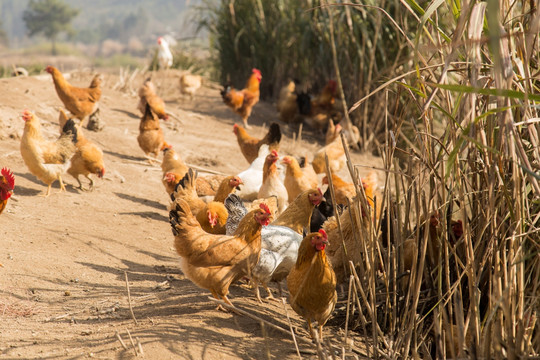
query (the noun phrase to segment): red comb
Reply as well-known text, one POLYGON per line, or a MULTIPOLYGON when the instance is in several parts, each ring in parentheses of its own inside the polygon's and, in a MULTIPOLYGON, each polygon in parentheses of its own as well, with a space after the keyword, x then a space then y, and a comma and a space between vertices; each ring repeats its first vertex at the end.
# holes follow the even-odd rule
POLYGON ((253 67, 252 72, 257 74, 260 75, 261 75, 261 71, 258 69, 254 68, 253 67))
POLYGON ((0 173, 3 175, 6 180, 10 190, 13 190, 15 180, 14 179, 13 172, 7 168, 3 168, 0 173))
POLYGON ((321 236, 325 239, 329 238, 328 237, 326 232, 324 231, 326 230, 321 229, 318 231, 321 236))
POLYGON ((276 150, 272 150, 271 153, 273 156, 278 157, 278 154, 276 150))
POLYGON ((317 189, 320 195, 322 196, 322 192, 320 188, 317 189))
POLYGON ((266 213, 271 214, 270 210, 268 206, 269 205, 267 205, 263 203, 262 202, 259 206, 260 208, 266 212, 266 213))

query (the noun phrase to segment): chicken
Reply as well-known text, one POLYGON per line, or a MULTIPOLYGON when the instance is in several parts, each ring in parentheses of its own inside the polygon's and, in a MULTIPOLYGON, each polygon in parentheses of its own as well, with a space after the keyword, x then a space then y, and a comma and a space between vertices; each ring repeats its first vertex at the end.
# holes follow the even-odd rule
POLYGON ((297 82, 292 80, 280 90, 278 99, 277 104, 277 108, 279 115, 280 120, 286 123, 291 123, 301 121, 301 117, 299 117, 298 107, 297 102, 297 96, 295 92, 296 88, 297 82))
POLYGON ((335 107, 337 84, 334 80, 329 80, 319 95, 314 98, 305 93, 299 93, 296 98, 298 109, 300 114, 305 117, 305 121, 312 127, 322 130, 327 127, 330 119, 335 118, 340 119, 342 109, 336 106, 335 107))
POLYGON ((342 127, 339 123, 335 125, 334 126, 334 121, 330 118, 328 125, 325 136, 325 145, 327 145, 331 143, 336 139, 338 138, 341 131, 342 131, 342 127))
MULTIPOLYGON (((261 230, 261 241, 262 247, 260 257, 258 263, 253 269, 250 278, 255 289, 255 293, 258 301, 262 303, 258 287, 260 282, 268 293, 268 298, 272 299, 274 297, 266 285, 271 281, 275 281, 279 284, 285 278, 296 261, 299 246, 302 239, 301 235, 289 228, 282 226, 268 225, 261 230)), ((225 206, 229 213, 229 217, 226 222, 227 234, 232 234, 235 232, 239 222, 248 211, 245 207, 240 198, 233 194, 228 197, 225 201, 225 206)))
POLYGON ((262 184, 263 174, 263 168, 266 157, 269 153, 269 145, 263 144, 260 148, 258 157, 253 161, 247 169, 236 175, 242 180, 243 184, 242 188, 236 192, 236 194, 247 201, 251 201, 256 199, 260 188, 262 184))
POLYGON ((208 233, 215 234, 226 234, 226 229, 225 227, 228 216, 228 212, 223 203, 214 201, 207 204, 196 216, 197 220, 201 226, 202 229, 208 233))
POLYGON ((289 205, 272 223, 272 225, 278 225, 288 227, 300 234, 303 234, 304 229, 308 228, 313 210, 315 206, 319 205, 324 198, 320 189, 310 189, 301 194, 292 202, 289 205))
POLYGON ((102 91, 101 88, 101 83, 102 79, 100 74, 95 75, 89 87, 90 88, 81 88, 70 85, 59 70, 52 66, 47 66, 46 71, 51 74, 57 94, 64 105, 71 114, 82 122, 85 118, 97 112, 102 91))
MULTIPOLYGON (((351 205, 343 211, 339 217, 341 225, 341 232, 339 231, 335 217, 330 218, 323 224, 323 228, 328 235, 329 243, 327 253, 335 271, 338 282, 344 281, 349 273, 349 269, 348 260, 352 261, 356 265, 363 260, 366 246, 369 249, 372 244, 368 242, 369 236, 369 226, 368 218, 372 220, 374 225, 378 218, 374 212, 369 218, 362 208, 361 204, 353 201, 351 205)), ((375 206, 379 209, 380 203, 373 203, 373 194, 377 193, 376 182, 371 182, 376 176, 368 176, 362 183, 364 187, 364 191, 369 209, 372 211, 375 206)))
POLYGON ((169 216, 173 234, 175 238, 174 242, 177 253, 181 256, 180 266, 185 276, 198 286, 209 290, 216 299, 220 299, 233 306, 227 297, 231 283, 251 273, 253 268, 257 264, 261 249, 261 227, 268 225, 271 216, 264 204, 244 217, 233 235, 215 235, 204 232, 193 215, 187 202, 180 198, 175 201, 169 216))
MULTIPOLYGON (((347 182, 342 179, 336 174, 332 172, 331 179, 332 177, 332 182, 334 189, 335 200, 335 204, 344 205, 348 205, 350 200, 356 195, 356 190, 354 184, 347 182)), ((322 180, 322 184, 329 184, 328 180, 328 176, 324 176, 322 180)))
POLYGON ((241 152, 249 163, 251 163, 258 157, 260 148, 264 144, 268 144, 271 150, 279 151, 279 145, 281 138, 281 132, 279 124, 275 123, 272 123, 267 134, 262 138, 260 139, 250 136, 244 128, 236 124, 233 127, 233 131, 236 136, 241 152))
POLYGON ((259 190, 258 198, 264 198, 272 196, 276 196, 278 201, 278 214, 283 212, 287 206, 288 202, 288 195, 287 190, 281 179, 277 168, 276 163, 279 158, 277 151, 273 150, 267 156, 263 168, 263 182, 259 190))
POLYGON ((241 179, 237 176, 229 176, 224 178, 216 192, 213 201, 216 202, 224 203, 225 199, 232 193, 236 190, 241 188, 240 187, 243 183, 241 179))
POLYGON ((291 270, 287 278, 287 285, 290 293, 289 301, 294 311, 301 316, 306 319, 311 336, 315 338, 311 324, 312 320, 317 321, 319 328, 319 337, 322 342, 323 336, 323 327, 333 312, 337 302, 336 281, 336 276, 331 265, 328 260, 326 254, 325 249, 328 243, 328 236, 322 228, 319 232, 307 234, 301 242, 295 266, 291 270))
POLYGON ((194 216, 196 216, 202 211, 206 210, 207 204, 203 200, 198 197, 196 190, 196 186, 197 172, 190 168, 189 167, 188 171, 182 179, 177 183, 175 190, 171 195, 171 200, 173 201, 180 198, 187 202, 194 216))
POLYGON ((201 87, 202 83, 202 78, 200 75, 196 75, 184 73, 180 77, 179 81, 180 87, 180 91, 182 95, 188 95, 191 102, 193 99, 196 91, 201 87))
POLYGON ((165 102, 157 95, 155 87, 151 80, 151 77, 148 77, 145 81, 140 87, 138 92, 140 99, 138 106, 139 111, 144 115, 146 110, 146 105, 148 104, 152 112, 157 115, 158 118, 164 120, 168 120, 169 116, 165 109, 165 102))
POLYGON ((323 195, 325 199, 317 206, 313 209, 312 214, 310 221, 310 232, 318 232, 322 227, 325 221, 329 218, 335 215, 335 212, 331 197, 330 189, 327 189, 323 195))
MULTIPOLYGON (((80 175, 85 176, 90 182, 88 190, 94 190, 94 180, 88 175, 94 174, 101 178, 104 176, 105 172, 103 157, 103 151, 95 144, 87 139, 84 135, 81 128, 71 119, 70 119, 65 122, 60 120, 60 123, 64 123, 63 130, 64 133, 71 132, 76 148, 75 154, 71 157, 71 165, 67 171, 70 175, 76 179, 79 185, 79 189, 85 190, 79 178, 80 175)), ((65 113, 61 108, 60 113, 61 118, 67 118, 65 113)))
POLYGON ((168 69, 172 66, 173 62, 173 56, 170 50, 168 42, 162 37, 158 37, 157 41, 158 45, 158 51, 157 58, 160 70, 161 69, 168 69))
POLYGON ((22 118, 25 122, 20 148, 22 157, 26 165, 31 173, 48 186, 45 196, 49 196, 53 181, 59 180, 61 191, 65 191, 65 187, 62 180, 61 176, 71 165, 71 158, 75 152, 75 145, 73 141, 73 134, 63 134, 55 141, 48 141, 44 139, 41 133, 41 126, 39 121, 34 114, 27 110, 23 112, 22 118))
POLYGON ((289 201, 293 201, 299 194, 307 190, 318 187, 317 175, 307 167, 302 169, 297 161, 294 157, 288 156, 283 157, 281 162, 286 165, 284 184, 287 190, 289 201))
POLYGON ((168 195, 174 192, 175 188, 178 183, 185 175, 188 171, 188 168, 179 155, 175 151, 171 145, 163 146, 163 158, 161 166, 163 173, 162 181, 168 195))
POLYGON ((331 171, 336 174, 345 165, 346 161, 345 151, 340 137, 337 137, 334 141, 320 149, 316 152, 313 159, 312 164, 314 171, 318 174, 325 173, 326 169, 325 154, 327 154, 331 171))
POLYGON ((7 204, 8 200, 12 195, 14 188, 15 179, 12 171, 7 168, 3 168, 0 172, 0 215, 5 208, 7 204))
POLYGON ((245 128, 250 128, 247 122, 248 119, 251 114, 253 106, 259 102, 259 87, 262 77, 260 70, 254 68, 251 75, 246 84, 245 88, 241 90, 237 90, 228 85, 227 84, 221 92, 222 98, 225 104, 241 117, 245 128))
POLYGON ((164 140, 163 130, 161 129, 159 120, 155 114, 151 111, 149 103, 148 105, 147 103, 144 115, 142 116, 139 127, 139 134, 137 138, 140 148, 144 151, 146 155, 153 154, 156 159, 160 151, 169 145, 164 140))

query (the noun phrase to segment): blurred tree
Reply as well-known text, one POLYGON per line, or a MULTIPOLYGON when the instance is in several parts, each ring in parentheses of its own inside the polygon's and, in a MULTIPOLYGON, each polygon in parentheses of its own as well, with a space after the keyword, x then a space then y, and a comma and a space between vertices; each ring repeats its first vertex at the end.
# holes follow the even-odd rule
POLYGON ((23 19, 29 32, 29 36, 33 36, 41 33, 52 42, 52 54, 56 56, 56 42, 57 36, 61 33, 73 34, 73 29, 70 22, 79 14, 79 10, 72 8, 62 0, 30 0, 28 7, 23 14, 23 19))

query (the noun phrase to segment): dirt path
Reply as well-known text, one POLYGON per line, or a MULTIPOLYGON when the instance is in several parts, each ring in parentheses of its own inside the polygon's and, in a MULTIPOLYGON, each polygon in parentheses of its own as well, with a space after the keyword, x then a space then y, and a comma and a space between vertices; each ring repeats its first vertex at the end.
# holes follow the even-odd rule
MULTIPOLYGON (((0 359, 135 359, 135 352, 128 336, 128 330, 135 343, 140 342, 146 359, 258 359, 263 358, 288 359, 298 358, 291 336, 266 327, 262 329, 259 321, 243 316, 216 311, 207 291, 199 289, 180 273, 168 219, 168 198, 161 183, 161 168, 148 164, 136 141, 140 114, 136 109, 138 99, 129 93, 112 90, 118 79, 116 75, 106 74, 100 110, 107 127, 99 133, 85 131, 86 136, 100 145, 105 152, 106 174, 103 180, 97 179, 95 192, 80 192, 74 186, 77 182, 66 174, 67 192, 58 194, 58 183, 53 184, 53 193, 49 198, 39 197, 47 187, 29 173, 21 158, 19 146, 23 123, 19 115, 26 108, 35 112, 41 120, 44 132, 49 139, 58 135, 57 108, 62 105, 47 74, 39 77, 0 79, 0 166, 10 167, 16 176, 16 190, 0 220, 0 359), (129 310, 125 274, 128 278, 136 326, 129 310), (128 347, 124 349, 117 337, 117 332, 128 347)), ((163 124, 166 138, 188 163, 227 173, 237 173, 249 166, 238 150, 231 126, 238 119, 222 104, 216 87, 206 87, 199 92, 193 103, 179 100, 176 72, 169 78, 155 79, 169 109, 181 119, 182 124, 173 121, 163 124)), ((243 309, 287 330, 288 326, 283 305, 274 301, 259 305, 246 285, 232 285, 231 300, 243 309)), ((304 133, 301 147, 291 139, 294 129, 283 128, 285 135, 282 148, 288 151, 313 153, 320 145, 321 135, 304 133)), ((260 126, 278 120, 272 104, 259 103, 250 121, 254 126, 253 135, 262 135, 266 131, 260 126)), ((338 344, 343 321, 335 318, 327 329, 328 337, 338 344)), ((299 334, 307 337, 304 323, 287 304, 286 308, 299 334)), ((70 80, 74 85, 85 86, 90 82, 91 73, 72 74, 70 80)), ((314 346, 300 342, 304 358, 314 357, 314 346)), ((354 163, 373 163, 373 158, 354 153, 354 163)), ((135 88, 143 81, 139 76, 134 83, 135 88)))

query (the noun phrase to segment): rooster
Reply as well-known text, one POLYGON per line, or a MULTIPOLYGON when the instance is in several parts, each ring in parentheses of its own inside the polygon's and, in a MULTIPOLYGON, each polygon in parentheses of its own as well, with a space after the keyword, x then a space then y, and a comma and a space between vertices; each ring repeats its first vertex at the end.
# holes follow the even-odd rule
POLYGON ((15 179, 12 171, 7 168, 3 168, 0 172, 0 215, 6 207, 9 198, 10 198, 13 192, 14 188, 15 179))
POLYGON ((326 256, 325 249, 328 243, 328 238, 326 233, 322 228, 319 232, 307 234, 301 242, 296 263, 287 277, 287 284, 290 294, 289 300, 292 308, 298 314, 306 319, 311 337, 316 338, 312 328, 311 321, 313 320, 317 321, 319 328, 319 337, 322 342, 323 336, 323 327, 333 312, 337 302, 336 281, 336 276, 331 265, 326 256))
POLYGON ((157 58, 160 70, 161 69, 168 69, 172 66, 173 62, 173 56, 170 50, 168 42, 162 37, 158 37, 157 41, 158 45, 158 51, 157 58))
POLYGON ((98 111, 99 103, 102 91, 101 88, 101 83, 102 79, 100 74, 95 75, 89 87, 90 88, 81 88, 70 85, 59 70, 52 66, 47 66, 46 71, 51 74, 57 94, 64 105, 73 116, 82 121, 88 116, 90 116, 98 111))
POLYGON ((71 165, 71 158, 75 152, 76 148, 73 139, 73 134, 64 133, 54 142, 45 140, 41 133, 41 126, 39 121, 34 114, 27 110, 23 112, 22 118, 25 122, 23 133, 21 140, 20 149, 23 160, 31 173, 48 186, 45 197, 49 197, 52 183, 59 179, 61 191, 66 191, 61 176, 71 165))
POLYGON ((250 136, 244 128, 236 124, 233 127, 233 131, 236 136, 241 152, 249 163, 252 163, 258 156, 260 148, 264 144, 268 144, 271 150, 279 150, 279 145, 281 138, 281 132, 279 124, 275 123, 272 123, 267 134, 261 139, 250 136))
POLYGON ((260 70, 254 68, 252 70, 252 74, 248 80, 244 89, 240 90, 236 90, 229 85, 226 85, 220 93, 225 104, 241 117, 245 128, 250 128, 247 122, 248 119, 251 114, 253 106, 259 101, 259 87, 262 77, 260 70))
POLYGON ((101 178, 104 176, 105 170, 103 159, 103 151, 95 144, 87 139, 84 135, 81 128, 71 119, 68 119, 65 113, 61 108, 60 113, 60 123, 62 127, 62 132, 66 133, 70 131, 73 135, 73 140, 75 143, 76 151, 71 160, 71 165, 67 172, 76 179, 79 185, 79 189, 85 190, 79 178, 79 175, 83 175, 90 181, 89 190, 93 190, 94 186, 94 180, 88 176, 94 174, 101 178))
POLYGON ((166 113, 165 106, 165 102, 157 95, 155 87, 151 80, 151 77, 148 77, 145 81, 140 87, 138 92, 140 99, 138 106, 139 111, 144 115, 145 113, 147 103, 148 104, 152 112, 157 115, 159 119, 168 120, 170 116, 166 113))
POLYGON ((277 168, 276 163, 279 158, 277 151, 273 150, 267 156, 263 168, 263 181, 258 193, 258 198, 265 198, 276 195, 278 203, 278 214, 284 211, 288 203, 288 196, 287 189, 281 180, 279 172, 277 168))
POLYGON ((174 242, 177 253, 181 256, 180 267, 187 278, 200 287, 209 290, 216 299, 221 299, 231 306, 233 306, 227 297, 231 283, 251 273, 253 268, 257 264, 261 249, 261 228, 269 223, 271 214, 265 205, 261 204, 259 209, 253 210, 244 217, 233 235, 215 235, 204 232, 201 228, 199 222, 195 219, 187 202, 182 199, 177 199, 169 216, 174 238, 174 242))

